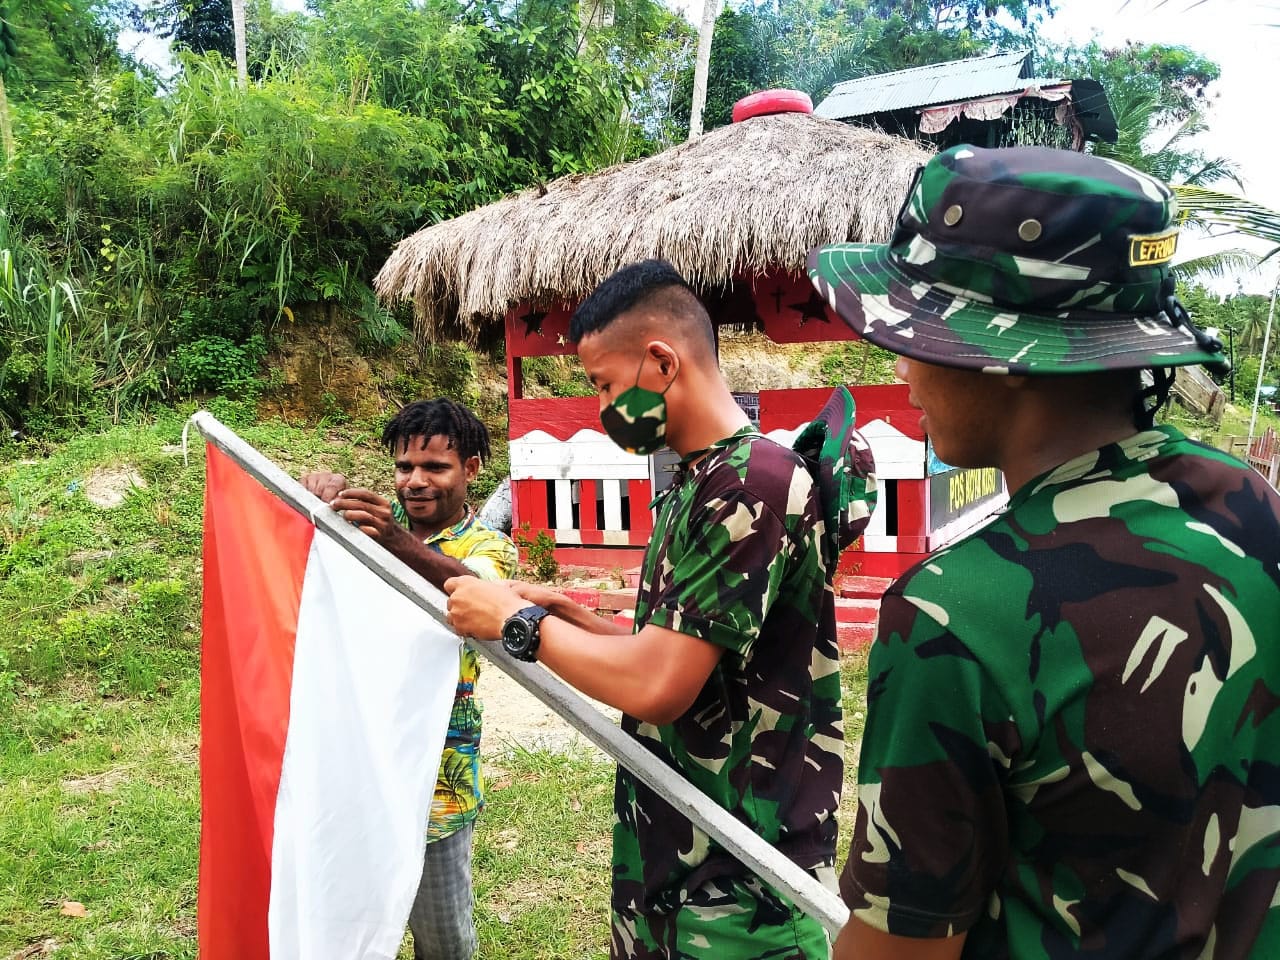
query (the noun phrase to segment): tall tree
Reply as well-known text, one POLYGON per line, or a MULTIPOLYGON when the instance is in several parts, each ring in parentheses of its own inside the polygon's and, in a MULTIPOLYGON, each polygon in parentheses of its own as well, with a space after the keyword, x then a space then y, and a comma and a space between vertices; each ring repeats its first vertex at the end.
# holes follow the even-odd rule
POLYGON ((123 0, 103 3, 87 0, 9 0, 4 6, 4 16, 11 43, 4 70, 8 96, 16 101, 35 100, 57 92, 69 81, 86 79, 97 71, 117 67, 121 61, 117 41, 121 18, 129 16, 131 5, 123 0))
POLYGON ((198 53, 217 52, 232 63, 236 62, 236 37, 231 0, 161 0, 136 16, 140 28, 154 30, 159 36, 171 39, 176 47, 198 53))
POLYGON ((708 74, 713 37, 720 4, 718 0, 703 0, 703 6, 692 85, 692 98, 689 128, 689 138, 700 136, 703 130, 703 112, 706 101, 708 74))
POLYGON ((246 16, 245 0, 231 0, 235 54, 235 62, 239 81, 242 88, 246 86, 248 76, 247 57, 246 16))
POLYGON ((1037 45, 1038 65, 1049 75, 1093 78, 1103 84, 1112 100, 1145 101, 1155 104, 1150 115, 1153 126, 1181 122, 1193 114, 1203 112, 1211 100, 1210 85, 1220 77, 1219 64, 1185 46, 1131 42, 1119 47, 1104 47, 1095 40, 1082 46, 1049 44, 1041 40, 1037 45))
POLYGON ((1280 214, 1233 192, 1241 186, 1237 168, 1229 158, 1210 155, 1202 147, 1206 126, 1203 111, 1212 100, 1211 85, 1221 73, 1217 63, 1187 47, 1131 43, 1119 48, 1104 48, 1094 42, 1079 48, 1050 48, 1045 51, 1045 68, 1059 75, 1092 77, 1104 84, 1117 122, 1118 137, 1115 144, 1095 143, 1094 153, 1127 163, 1172 185, 1177 193, 1183 224, 1219 233, 1236 233, 1265 240, 1274 246, 1262 258, 1242 250, 1229 250, 1181 263, 1177 269, 1182 276, 1223 276, 1254 268, 1259 261, 1280 252, 1280 214))
MULTIPOLYGON (((716 24, 716 42, 711 51, 705 124, 708 129, 729 122, 732 104, 742 96, 764 87, 787 86, 805 90, 817 102, 840 80, 976 55, 1030 40, 1023 29, 1051 10, 1051 0, 844 0, 747 0, 724 9, 716 24)), ((686 111, 692 100, 692 71, 680 83, 672 108, 686 111)))
POLYGON ((0 143, 4 151, 4 162, 6 166, 13 155, 14 149, 10 110, 4 82, 5 74, 17 55, 17 42, 7 17, 4 3, 0 2, 0 143))

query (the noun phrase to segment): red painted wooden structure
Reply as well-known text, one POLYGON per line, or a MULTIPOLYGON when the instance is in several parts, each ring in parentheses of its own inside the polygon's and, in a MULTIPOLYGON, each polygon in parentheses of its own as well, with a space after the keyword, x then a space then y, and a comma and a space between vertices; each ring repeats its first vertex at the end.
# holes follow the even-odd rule
MULTIPOLYGON (((557 543, 557 559, 563 564, 628 569, 637 565, 652 534, 653 517, 649 507, 654 491, 662 487, 664 459, 630 456, 611 443, 599 424, 597 398, 534 399, 523 396, 523 358, 575 353, 566 336, 574 303, 541 306, 524 303, 505 317, 510 449, 514 524, 531 536, 546 530, 557 543)), ((844 572, 883 577, 894 576, 980 521, 1003 502, 1003 488, 994 472, 929 469, 929 453, 905 384, 850 387, 857 403, 857 425, 870 443, 876 459, 881 498, 865 536, 841 559, 844 572)), ((755 325, 776 343, 813 343, 857 339, 801 274, 774 271, 738 279, 729 290, 703 298, 715 324, 755 325)), ((817 413, 831 392, 829 386, 808 389, 766 390, 742 399, 756 399, 761 431, 786 443, 817 413)))
POLYGON ((1277 441, 1277 434, 1273 428, 1268 427, 1262 435, 1253 438, 1249 446, 1246 457, 1248 464, 1256 470, 1273 486, 1280 486, 1280 445, 1277 441))

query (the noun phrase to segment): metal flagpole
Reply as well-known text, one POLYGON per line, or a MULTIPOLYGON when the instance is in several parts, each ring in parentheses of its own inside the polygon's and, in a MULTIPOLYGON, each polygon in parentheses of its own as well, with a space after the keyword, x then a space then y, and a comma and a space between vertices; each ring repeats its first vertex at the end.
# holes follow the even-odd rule
MULTIPOLYGON (((840 898, 625 733, 619 727, 548 670, 513 658, 497 643, 473 643, 475 648, 511 677, 708 834, 728 852, 824 926, 834 937, 848 920, 848 911, 840 898)), ((222 451, 292 508, 310 519, 317 528, 335 540, 372 572, 438 622, 445 625, 446 596, 306 490, 303 486, 206 411, 199 411, 190 420, 207 441, 222 451)))
POLYGON ((1264 336, 1264 340, 1256 385, 1248 434, 1247 450, 1251 448, 1255 428, 1261 388, 1263 379, 1276 302, 1277 294, 1280 290, 1280 277, 1278 277, 1276 285, 1273 289, 1264 336))

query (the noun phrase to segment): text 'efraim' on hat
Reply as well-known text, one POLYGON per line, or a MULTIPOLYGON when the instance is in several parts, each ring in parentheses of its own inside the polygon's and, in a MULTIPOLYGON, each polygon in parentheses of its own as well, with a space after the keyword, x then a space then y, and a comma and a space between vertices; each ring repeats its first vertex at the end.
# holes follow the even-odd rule
POLYGON ((922 167, 903 207, 890 245, 836 244, 811 250, 807 262, 809 277, 830 305, 861 337, 901 355, 935 364, 998 373, 1051 375, 1203 363, 1226 367, 1222 343, 1195 328, 1176 296, 1169 265, 1177 249, 1176 198, 1166 185, 1124 164, 1070 151, 1033 147, 993 149, 959 146, 938 154, 922 167))

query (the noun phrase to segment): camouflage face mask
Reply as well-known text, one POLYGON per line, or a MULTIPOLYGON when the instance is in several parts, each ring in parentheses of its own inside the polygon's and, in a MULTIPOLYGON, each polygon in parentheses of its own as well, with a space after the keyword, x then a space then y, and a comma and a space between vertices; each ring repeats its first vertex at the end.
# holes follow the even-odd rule
POLYGON ((655 452, 665 445, 667 414, 664 395, 670 388, 670 383, 659 393, 640 387, 638 382, 644 363, 643 356, 635 384, 618 395, 600 414, 601 423, 608 436, 621 448, 631 453, 646 456, 655 452))

